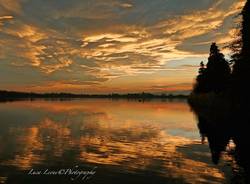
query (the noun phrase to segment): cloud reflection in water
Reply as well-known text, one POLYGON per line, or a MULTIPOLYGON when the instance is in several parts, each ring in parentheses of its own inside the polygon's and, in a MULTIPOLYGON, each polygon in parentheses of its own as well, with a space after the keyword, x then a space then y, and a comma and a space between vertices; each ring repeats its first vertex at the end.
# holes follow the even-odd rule
POLYGON ((122 172, 133 173, 149 172, 165 178, 183 178, 187 183, 214 181, 213 183, 219 183, 224 182, 224 172, 220 169, 224 166, 214 166, 211 161, 207 145, 200 145, 198 141, 199 139, 194 118, 185 102, 168 102, 154 101, 143 103, 123 101, 95 100, 90 100, 59 102, 33 101, 35 102, 17 102, 4 104, 0 104, 0 114, 2 121, 0 125, 2 129, 0 136, 1 141, 6 140, 1 147, 0 167, 14 168, 17 170, 28 170, 34 167, 56 167, 61 164, 65 165, 80 164, 88 164, 97 165, 101 167, 119 168, 122 172), (9 116, 16 117, 11 119, 8 125, 9 116), (179 130, 173 135, 171 130, 179 130), (183 135, 177 132, 190 132, 183 135))

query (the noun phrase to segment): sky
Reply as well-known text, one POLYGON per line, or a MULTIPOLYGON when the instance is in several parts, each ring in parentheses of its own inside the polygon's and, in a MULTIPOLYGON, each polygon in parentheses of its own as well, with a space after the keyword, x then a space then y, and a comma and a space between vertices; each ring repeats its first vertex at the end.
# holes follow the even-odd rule
POLYGON ((230 52, 224 48, 233 38, 235 31, 236 18, 246 0, 0 0, 0 89, 21 91, 44 92, 102 93, 109 93, 154 92, 160 93, 173 92, 182 92, 191 90, 201 61, 207 61, 209 49, 212 42, 216 42, 226 55, 230 52))

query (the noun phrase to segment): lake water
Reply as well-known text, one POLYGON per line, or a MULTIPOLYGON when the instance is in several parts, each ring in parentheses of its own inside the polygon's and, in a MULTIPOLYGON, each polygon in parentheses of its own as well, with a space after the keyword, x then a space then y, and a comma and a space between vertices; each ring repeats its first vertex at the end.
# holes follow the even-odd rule
POLYGON ((210 150, 207 144, 202 144, 197 126, 196 118, 185 101, 163 101, 159 100, 143 102, 122 100, 96 99, 84 99, 68 101, 21 101, 0 103, 0 183, 94 183, 110 184, 125 183, 153 183, 157 184, 164 183, 229 183, 234 171, 231 167, 233 163, 230 157, 225 154, 219 165, 214 165, 211 160, 210 150), (87 171, 79 176, 68 172, 72 171, 87 171), (66 169, 68 173, 63 174, 66 169))

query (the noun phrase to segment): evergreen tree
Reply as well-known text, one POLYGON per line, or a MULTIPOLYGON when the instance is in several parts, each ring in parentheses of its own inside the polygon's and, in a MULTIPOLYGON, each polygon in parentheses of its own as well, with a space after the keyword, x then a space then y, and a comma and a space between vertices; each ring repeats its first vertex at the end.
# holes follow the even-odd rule
POLYGON ((210 48, 210 54, 209 56, 206 70, 207 84, 208 91, 219 92, 223 91, 224 89, 228 87, 230 75, 231 72, 229 64, 226 60, 224 56, 220 51, 217 46, 216 43, 212 43, 211 47, 210 48))
POLYGON ((196 83, 194 89, 194 93, 221 92, 223 91, 228 87, 230 75, 231 72, 229 64, 226 60, 224 56, 220 51, 217 46, 216 43, 212 43, 210 50, 210 53, 206 67, 205 66, 203 62, 200 63, 199 75, 197 76, 196 83))
POLYGON ((244 88, 246 83, 249 83, 250 75, 250 0, 247 0, 247 1, 241 13, 242 17, 242 21, 240 30, 239 34, 239 38, 235 40, 233 47, 232 45, 233 54, 233 58, 234 62, 233 71, 234 86, 233 86, 236 90, 243 91, 243 86, 244 88))
MULTIPOLYGON (((241 54, 242 59, 249 59, 250 49, 250 0, 248 0, 245 5, 242 11, 242 27, 241 31, 242 37, 242 47, 241 54)), ((249 64, 250 66, 250 61, 249 64)))
POLYGON ((199 73, 196 79, 196 83, 194 87, 194 93, 203 93, 207 92, 206 79, 206 69, 204 64, 203 61, 200 63, 200 67, 198 73, 199 73))

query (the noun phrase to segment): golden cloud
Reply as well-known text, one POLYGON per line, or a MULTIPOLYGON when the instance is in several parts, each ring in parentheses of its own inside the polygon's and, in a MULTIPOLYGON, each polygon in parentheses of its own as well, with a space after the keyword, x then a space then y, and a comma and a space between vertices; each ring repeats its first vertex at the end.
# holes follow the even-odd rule
MULTIPOLYGON (((42 77, 49 77, 63 80, 68 76, 69 80, 85 81, 90 81, 100 83, 109 80, 118 79, 121 77, 135 76, 151 74, 156 74, 163 71, 178 71, 191 70, 188 68, 169 68, 165 66, 169 61, 190 58, 199 58, 208 56, 204 52, 193 49, 190 46, 199 45, 207 45, 211 42, 217 40, 219 44, 225 44, 230 41, 231 32, 223 34, 219 31, 224 25, 225 19, 239 12, 245 1, 236 1, 227 9, 220 8, 225 0, 216 1, 208 10, 194 11, 189 11, 184 14, 160 19, 150 24, 136 23, 131 20, 122 22, 122 16, 126 16, 135 8, 134 4, 117 2, 112 0, 105 2, 98 0, 98 4, 88 4, 83 6, 79 6, 72 4, 72 8, 65 8, 65 11, 59 9, 47 14, 48 19, 39 20, 40 16, 45 14, 40 11, 37 17, 25 17, 24 9, 22 9, 22 1, 6 0, 7 1, 0 0, 0 4, 3 8, 6 14, 0 16, 0 32, 2 36, 0 48, 0 59, 5 60, 17 67, 29 65, 39 70, 42 77), (188 50, 180 47, 185 45, 187 40, 211 33, 214 32, 213 40, 191 43, 188 50), (115 10, 125 11, 118 15, 115 10), (100 10, 96 12, 96 7, 100 10), (8 20, 8 24, 3 24, 8 20)), ((78 89, 80 88, 79 84, 72 84, 78 89)))

